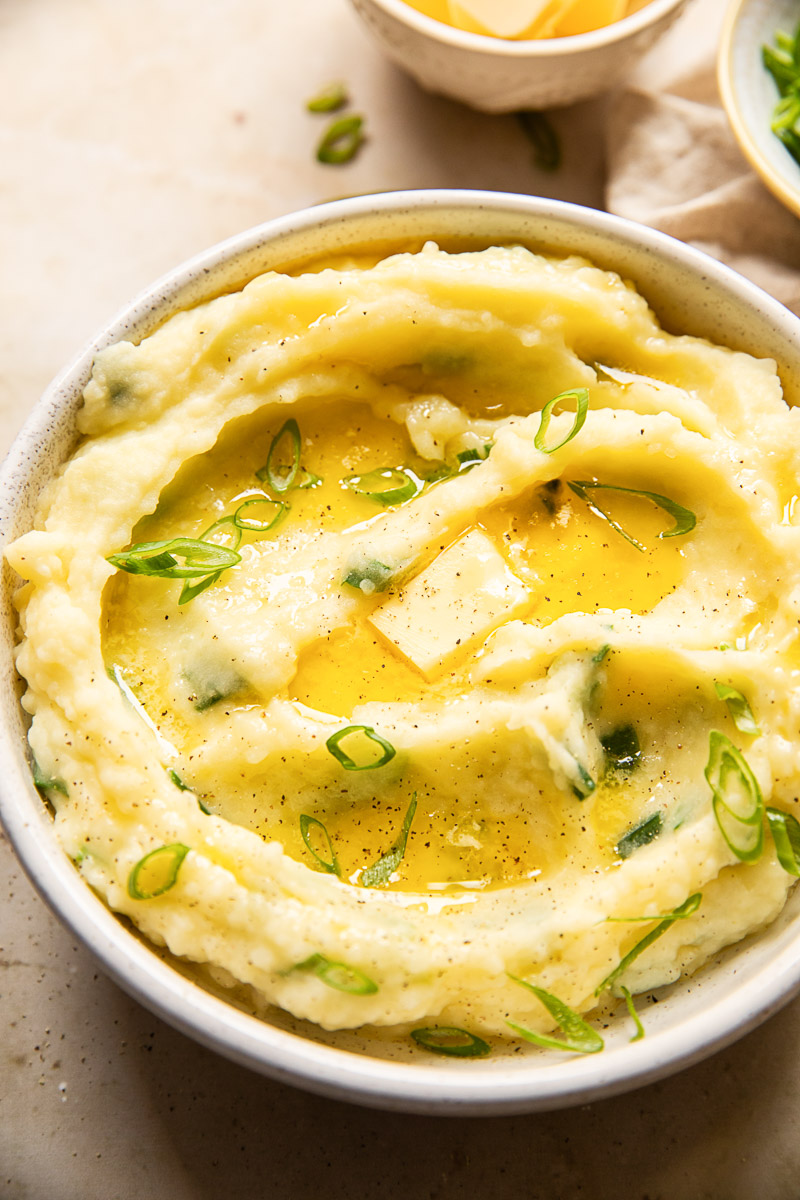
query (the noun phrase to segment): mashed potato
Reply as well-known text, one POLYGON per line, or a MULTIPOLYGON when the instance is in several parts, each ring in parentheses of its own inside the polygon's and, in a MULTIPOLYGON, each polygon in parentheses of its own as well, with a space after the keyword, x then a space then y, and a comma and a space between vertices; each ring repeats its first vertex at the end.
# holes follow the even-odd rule
POLYGON ((792 841, 798 792, 800 533, 795 525, 800 417, 784 403, 774 364, 661 330, 642 297, 617 277, 578 259, 550 260, 516 247, 450 255, 429 244, 422 251, 289 277, 275 273, 172 319, 138 346, 123 341, 98 355, 79 421, 83 442, 43 497, 37 526, 7 551, 24 584, 17 597, 24 636, 18 655, 38 779, 55 808, 58 836, 87 882, 156 943, 252 988, 254 997, 331 1028, 444 1024, 513 1037, 509 1024, 540 1034, 624 987, 636 992, 672 981, 777 916, 794 879, 792 841))

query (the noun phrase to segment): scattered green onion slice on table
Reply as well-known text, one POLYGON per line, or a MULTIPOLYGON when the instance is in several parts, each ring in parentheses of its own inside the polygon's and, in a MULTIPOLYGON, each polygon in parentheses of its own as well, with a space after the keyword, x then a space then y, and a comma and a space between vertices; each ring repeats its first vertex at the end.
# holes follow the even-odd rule
POLYGON ((487 1042, 466 1030, 452 1026, 438 1026, 411 1030, 410 1036, 416 1044, 437 1054, 453 1057, 482 1057, 490 1054, 491 1048, 487 1042))
POLYGON ((345 963, 332 961, 317 952, 296 966, 291 970, 310 970, 326 985, 340 991, 355 995, 375 994, 378 990, 378 985, 363 972, 345 963))
POLYGON ((716 694, 720 699, 725 701, 732 719, 737 729, 741 732, 754 736, 760 735, 760 729, 756 722, 748 701, 740 691, 728 685, 716 682, 715 686, 716 694))
POLYGON ((702 900, 702 893, 695 893, 670 913, 660 917, 609 918, 609 920, 659 920, 658 925, 641 939, 622 959, 618 965, 607 975, 595 989, 594 996, 599 996, 603 991, 612 986, 637 957, 668 930, 676 920, 685 919, 697 911, 702 900))
POLYGON ((256 472, 256 476, 263 481, 267 482, 272 490, 280 495, 294 487, 300 469, 301 437, 297 421, 289 417, 272 440, 268 452, 266 465, 256 472), (289 461, 282 463, 280 458, 286 453, 287 447, 289 461))
POLYGON ((306 847, 315 859, 323 871, 341 877, 341 871, 331 838, 325 825, 318 819, 308 814, 301 814, 299 820, 301 836, 306 847), (329 858, 324 858, 314 847, 312 843, 312 834, 315 830, 320 833, 326 844, 329 858))
POLYGON ((327 739, 326 744, 327 749, 337 760, 344 769, 352 771, 369 770, 384 766, 395 756, 396 750, 388 741, 375 732, 374 727, 363 725, 350 725, 334 733, 327 739), (341 745, 344 739, 357 734, 363 734, 365 738, 379 746, 382 751, 380 758, 360 764, 353 759, 341 745))
POLYGON ((522 110, 515 115, 522 129, 534 149, 534 163, 542 170, 555 171, 561 164, 561 148, 558 136, 548 117, 543 112, 532 110, 522 110))
POLYGON ((306 106, 307 111, 313 113, 327 113, 336 111, 345 105, 348 101, 348 95, 345 86, 340 82, 334 82, 324 87, 314 96, 307 101, 306 106))
POLYGON ((249 497, 235 511, 232 519, 238 529, 251 532, 264 533, 273 529, 285 516, 289 509, 289 505, 284 501, 274 499, 265 495, 249 497), (264 515, 259 517, 259 511, 264 515))
POLYGON ((342 481, 347 488, 384 506, 400 504, 414 497, 420 491, 420 484, 416 477, 405 466, 395 468, 379 468, 364 474, 355 474, 344 477, 342 481))
POLYGON ((163 578, 198 578, 211 572, 225 569, 241 561, 241 556, 235 551, 202 539, 178 537, 168 540, 134 544, 129 550, 109 556, 107 562, 131 574, 155 576, 163 578), (183 559, 183 566, 178 560, 183 559))
POLYGON ((800 876, 800 823, 793 815, 772 807, 766 807, 765 811, 775 846, 778 859, 782 867, 789 873, 795 876, 800 876))
POLYGON ((655 812, 622 835, 615 848, 616 853, 620 859, 627 859, 637 849, 652 842, 662 832, 662 818, 660 812, 655 812))
POLYGON ((390 881, 391 876, 398 868, 404 856, 408 837, 417 806, 416 793, 414 793, 410 802, 402 824, 401 831, 390 849, 371 866, 365 869, 361 874, 359 882, 363 887, 375 887, 382 886, 390 881))
POLYGON ((629 533, 613 518, 595 502, 589 493, 594 491, 603 490, 640 496, 650 501, 668 513, 674 520, 673 526, 659 533, 658 538, 664 538, 685 535, 696 527, 696 514, 668 497, 661 494, 644 490, 601 483, 591 481, 568 481, 568 486, 580 498, 585 501, 592 512, 604 520, 627 541, 644 553, 647 548, 629 533))
POLYGON ((356 154, 364 140, 363 127, 363 117, 359 115, 351 115, 336 119, 331 123, 318 144, 316 157, 319 162, 329 165, 341 165, 350 161, 356 154))
POLYGON ((764 808, 762 795, 757 779, 744 757, 725 734, 712 729, 709 739, 709 757, 704 772, 713 794, 713 811, 721 832, 728 846, 741 861, 754 862, 759 858, 763 847, 763 822, 764 808))
POLYGON ((511 1021, 505 1023, 525 1040, 543 1047, 585 1054, 600 1052, 604 1047, 604 1041, 598 1032, 594 1029, 575 1011, 551 993, 516 976, 508 975, 512 980, 534 993, 557 1023, 565 1035, 562 1039, 538 1033, 511 1021))
POLYGON ((534 437, 534 446, 540 451, 547 454, 551 454, 565 445, 574 438, 584 425, 588 411, 589 401, 589 394, 587 388, 577 388, 560 393, 548 402, 541 411, 540 425, 534 437), (553 410, 556 405, 574 398, 576 405, 575 418, 571 429, 561 441, 550 447, 545 446, 545 437, 553 410))
POLYGON ((181 843, 161 846, 150 852, 138 861, 131 870, 128 879, 128 893, 133 899, 146 900, 162 895, 175 885, 182 863, 191 848, 181 843))
POLYGON ((628 988, 620 984, 620 990, 624 998, 628 1012, 634 1022, 636 1029, 634 1036, 629 1040, 632 1042, 640 1040, 645 1036, 644 1027, 635 1006, 632 995, 628 988))

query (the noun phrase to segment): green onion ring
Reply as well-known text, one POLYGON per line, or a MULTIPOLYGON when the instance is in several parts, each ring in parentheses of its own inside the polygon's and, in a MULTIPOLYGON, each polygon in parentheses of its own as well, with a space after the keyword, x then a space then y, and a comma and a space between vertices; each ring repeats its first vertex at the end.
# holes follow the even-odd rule
POLYGON ((265 477, 273 491, 281 494, 291 489, 295 482, 300 467, 301 437, 297 421, 293 418, 289 418, 272 439, 268 452, 266 465, 261 472, 256 473, 260 479, 265 477), (275 461, 280 449, 281 443, 286 436, 290 439, 292 456, 291 464, 282 472, 275 461))
POLYGON ((364 995, 375 994, 378 990, 378 985, 363 972, 345 963, 332 961, 317 952, 296 966, 291 970, 311 970, 326 985, 340 991, 355 995, 364 995))
POLYGON ((588 411, 589 401, 589 394, 587 388, 576 388, 561 393, 549 401, 542 409, 539 428, 534 437, 534 446, 540 451, 547 454, 552 454, 573 439, 584 425, 588 411), (559 403, 574 398, 576 402, 576 413, 572 428, 565 438, 551 447, 546 447, 544 441, 550 419, 554 406, 559 403))
POLYGON ((645 1032, 643 1024, 635 1007, 633 998, 628 988, 620 984, 620 990, 625 1000, 628 1012, 634 1022, 636 1029, 634 1036, 630 1040, 631 1042, 638 1041, 645 1037, 645 1032))
POLYGON ((131 574, 156 576, 163 578, 198 578, 212 571, 222 570, 241 561, 241 556, 232 549, 199 539, 178 537, 168 540, 135 544, 128 550, 108 557, 107 562, 131 574), (184 558, 184 566, 180 566, 177 559, 184 558))
POLYGON ((384 766, 395 756, 396 750, 388 741, 375 732, 374 728, 366 725, 350 725, 338 731, 329 737, 325 743, 328 750, 337 760, 344 769, 352 771, 370 770, 384 766), (376 761, 359 765, 341 748, 340 743, 347 736, 359 732, 364 734, 368 739, 381 747, 384 754, 376 761))
POLYGON ((757 780, 745 758, 725 734, 712 729, 709 739, 709 758, 704 771, 713 795, 713 811, 721 833, 732 852, 743 862, 755 862, 763 850, 763 797, 757 780), (733 808, 730 803, 733 797, 732 788, 738 785, 739 792, 749 799, 749 808, 743 813, 733 808))
POLYGON ((130 896, 135 899, 146 900, 162 895, 173 887, 176 882, 180 868, 191 847, 179 843, 162 846, 148 853, 136 863, 129 873, 127 888, 130 896), (167 872, 165 882, 151 891, 145 891, 139 885, 139 879, 142 872, 147 866, 164 858, 167 872))
POLYGON ((337 119, 331 123, 318 144, 316 157, 319 162, 330 165, 341 165, 347 163, 354 157, 364 140, 363 128, 363 117, 359 115, 352 115, 337 119))
POLYGON ((452 1026, 439 1026, 411 1030, 410 1035, 416 1044, 434 1053, 452 1057, 482 1057, 491 1053, 491 1048, 487 1042, 466 1030, 452 1026))
POLYGON ((793 815, 768 806, 765 811, 775 846, 778 859, 782 867, 791 875, 800 876, 800 823, 793 815))
POLYGON ((407 467, 379 468, 364 474, 355 474, 344 477, 341 482, 351 490, 385 506, 400 504, 414 497, 420 491, 420 483, 407 467))
MULTIPOLYGON (((676 920, 684 919, 692 915, 699 907, 702 900, 702 893, 695 893, 670 913, 663 917, 657 926, 647 934, 624 956, 620 962, 601 982, 595 989, 594 995, 598 996, 606 989, 612 986, 634 960, 673 925, 676 920)), ((638 920, 641 918, 624 918, 623 919, 638 920)))
POLYGON ((340 82, 335 82, 324 87, 313 97, 307 101, 306 106, 307 111, 313 113, 328 113, 337 110, 347 104, 348 98, 345 86, 340 82))
POLYGON ((742 692, 726 684, 715 682, 715 690, 718 697, 725 701, 734 724, 739 731, 752 736, 759 736, 761 731, 756 722, 749 704, 742 692))
POLYGON ((265 496, 254 496, 247 499, 237 508, 232 517, 235 526, 240 530, 258 533, 265 533, 276 527, 283 520, 290 507, 284 500, 278 500, 265 496), (260 505, 267 505, 278 508, 275 514, 267 521, 259 520, 255 517, 242 515, 245 510, 260 505))
POLYGON ((566 1036, 562 1039, 538 1033, 509 1020, 505 1023, 525 1040, 543 1047, 585 1054, 596 1053, 604 1049, 604 1041, 598 1032, 594 1029, 573 1009, 551 993, 510 973, 509 978, 532 992, 541 1002, 557 1023, 566 1036))
POLYGON ((664 495, 640 489, 630 488, 591 481, 568 481, 568 486, 580 498, 585 501, 592 512, 604 520, 628 542, 642 552, 646 551, 646 547, 631 535, 590 497, 589 491, 606 490, 635 495, 646 498, 669 514, 675 522, 672 527, 658 534, 658 538, 664 538, 685 535, 695 528, 697 519, 696 514, 664 495))
POLYGON ((326 827, 319 819, 307 814, 300 814, 299 821, 301 836, 306 847, 315 859, 323 871, 341 877, 341 869, 330 836, 326 827), (312 828, 320 830, 326 842, 330 856, 329 860, 324 859, 314 848, 311 842, 311 832, 312 828))
POLYGON ((415 792, 412 797, 403 821, 400 833, 390 849, 371 866, 365 869, 361 874, 358 882, 365 887, 376 887, 385 885, 389 882, 392 874, 399 866, 404 856, 410 828, 416 811, 417 801, 415 792))

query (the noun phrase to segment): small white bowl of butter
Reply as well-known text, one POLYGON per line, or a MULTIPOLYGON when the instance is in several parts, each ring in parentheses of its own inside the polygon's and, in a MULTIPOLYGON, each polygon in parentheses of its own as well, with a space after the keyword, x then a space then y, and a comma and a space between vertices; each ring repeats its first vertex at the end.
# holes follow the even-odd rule
POLYGON ((352 0, 354 7, 384 52, 426 89, 463 102, 479 110, 496 113, 568 105, 611 88, 673 23, 687 0, 541 0, 352 0))

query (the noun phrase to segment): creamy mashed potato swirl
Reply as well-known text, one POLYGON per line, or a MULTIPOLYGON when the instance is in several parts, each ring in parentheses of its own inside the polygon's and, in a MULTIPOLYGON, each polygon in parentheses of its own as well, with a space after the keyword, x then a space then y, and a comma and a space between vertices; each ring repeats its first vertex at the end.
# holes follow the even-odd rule
POLYGON ((741 754, 767 807, 791 815, 798 793, 800 533, 794 524, 800 417, 784 403, 774 363, 664 332, 633 287, 579 259, 551 260, 514 247, 451 255, 431 246, 373 264, 354 262, 293 277, 267 273, 237 292, 175 316, 138 346, 123 341, 98 355, 79 418, 82 443, 43 497, 36 527, 7 551, 21 577, 19 670, 26 680, 31 745, 63 845, 88 883, 156 943, 250 987, 257 1006, 273 1003, 328 1028, 441 1022, 510 1036, 508 1018, 539 1031, 554 1026, 539 998, 510 977, 524 978, 582 1013, 592 1010, 605 979, 660 917, 700 893, 697 911, 673 923, 613 981, 635 992, 672 981, 777 916, 794 877, 779 861, 761 808, 754 816, 764 847, 742 856, 743 774, 725 768, 733 816, 725 826, 707 778, 714 730, 741 754), (118 554, 178 537, 228 547, 230 565, 184 579, 121 569, 118 554))

